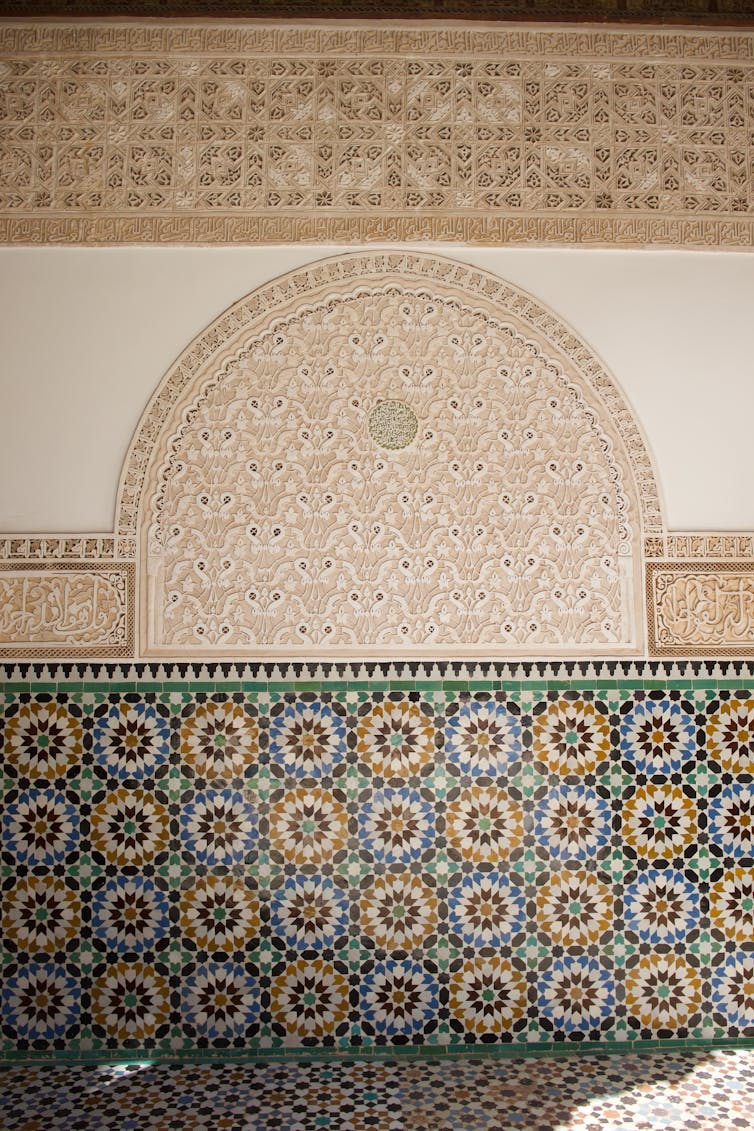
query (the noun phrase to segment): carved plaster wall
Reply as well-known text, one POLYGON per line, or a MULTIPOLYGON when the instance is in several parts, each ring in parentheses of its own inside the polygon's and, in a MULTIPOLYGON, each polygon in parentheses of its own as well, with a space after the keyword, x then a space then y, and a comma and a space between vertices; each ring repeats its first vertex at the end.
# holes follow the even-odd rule
POLYGON ((11 657, 381 657, 744 656, 754 654, 754 535, 750 533, 673 533, 664 526, 652 462, 638 424, 615 382, 585 342, 533 297, 488 273, 435 255, 399 251, 344 255, 319 261, 265 285, 231 308, 193 341, 162 380, 142 418, 124 464, 112 534, 0 536, 0 656, 11 657))
POLYGON ((530 654, 636 652, 643 646, 640 601, 641 523, 656 524, 659 509, 644 444, 619 394, 590 352, 552 314, 492 277, 440 258, 405 254, 342 257, 288 277, 237 306, 193 348, 205 356, 188 383, 181 361, 159 394, 176 397, 151 455, 141 496, 141 641, 144 654, 340 652, 430 651, 434 654, 530 654), (632 458, 643 478, 637 486, 632 458))
POLYGON ((505 26, 313 26, 17 22, 0 26, 0 130, 0 240, 9 243, 202 243, 351 242, 428 239, 468 243, 751 248, 753 235, 751 93, 754 76, 754 31, 742 29, 719 30, 505 26))

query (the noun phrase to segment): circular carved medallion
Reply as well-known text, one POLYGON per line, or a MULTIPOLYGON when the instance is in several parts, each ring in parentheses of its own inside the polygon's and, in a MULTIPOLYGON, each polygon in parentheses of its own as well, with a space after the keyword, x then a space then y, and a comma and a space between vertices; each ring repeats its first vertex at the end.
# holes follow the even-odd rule
POLYGON ((369 413, 368 424, 370 436, 380 446, 389 450, 399 450, 408 446, 417 434, 418 422, 416 415, 408 405, 398 400, 383 400, 369 413))

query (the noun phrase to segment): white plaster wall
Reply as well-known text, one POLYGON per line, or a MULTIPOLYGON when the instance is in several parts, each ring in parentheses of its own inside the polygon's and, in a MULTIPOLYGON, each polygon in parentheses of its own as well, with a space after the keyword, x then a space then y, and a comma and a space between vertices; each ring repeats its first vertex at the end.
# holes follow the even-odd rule
MULTIPOLYGON (((112 530, 115 495, 124 454, 148 398, 171 362, 220 312, 265 281, 314 259, 356 249, 340 247, 301 246, 277 248, 0 249, 0 531, 83 532, 112 530)), ((754 255, 737 254, 526 249, 474 249, 443 244, 434 250, 499 274, 544 301, 579 332, 604 360, 638 415, 655 458, 669 529, 754 529, 754 446, 751 438, 754 413, 754 255)))

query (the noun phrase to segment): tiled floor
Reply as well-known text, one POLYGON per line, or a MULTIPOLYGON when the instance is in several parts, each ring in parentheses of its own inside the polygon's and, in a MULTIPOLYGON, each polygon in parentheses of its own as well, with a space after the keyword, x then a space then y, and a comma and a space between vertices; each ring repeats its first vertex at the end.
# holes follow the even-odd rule
POLYGON ((722 1049, 709 1052, 697 1051, 549 1058, 362 1061, 263 1064, 61 1065, 14 1066, 0 1070, 0 1126, 6 1131, 273 1131, 535 1131, 730 1131, 754 1127, 754 1049, 722 1049))

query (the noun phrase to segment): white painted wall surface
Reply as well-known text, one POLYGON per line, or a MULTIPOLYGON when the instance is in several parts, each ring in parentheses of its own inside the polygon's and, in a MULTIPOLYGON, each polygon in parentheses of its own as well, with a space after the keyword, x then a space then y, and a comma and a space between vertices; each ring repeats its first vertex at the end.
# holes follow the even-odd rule
MULTIPOLYGON (((265 248, 0 249, 0 532, 83 532, 112 530, 116 485, 128 444, 149 397, 171 362, 223 310, 263 283, 302 264, 356 248, 301 246, 265 248)), ((540 249, 483 249, 444 245, 432 250, 493 272, 532 293, 573 326, 603 360, 637 413, 655 459, 670 530, 754 529, 754 255, 644 251, 634 252, 540 249)))

